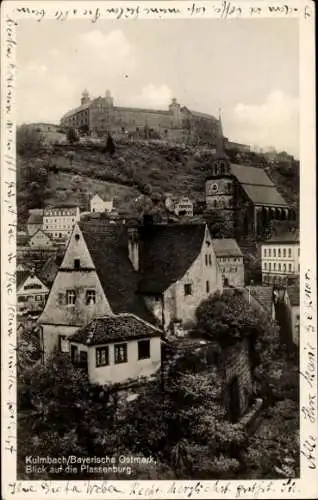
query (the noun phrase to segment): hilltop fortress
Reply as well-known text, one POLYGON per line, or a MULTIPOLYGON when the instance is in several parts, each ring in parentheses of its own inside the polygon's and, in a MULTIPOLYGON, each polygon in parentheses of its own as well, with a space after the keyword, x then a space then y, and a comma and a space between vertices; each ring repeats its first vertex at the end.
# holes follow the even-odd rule
POLYGON ((167 110, 159 110, 123 107, 116 106, 109 90, 107 90, 104 97, 91 98, 86 89, 82 94, 81 103, 78 107, 67 112, 61 119, 61 126, 76 128, 82 133, 97 136, 103 136, 108 132, 115 135, 127 135, 138 138, 159 138, 180 142, 189 142, 197 144, 207 144, 215 147, 221 132, 219 119, 211 115, 190 110, 185 106, 181 106, 174 98, 167 110))

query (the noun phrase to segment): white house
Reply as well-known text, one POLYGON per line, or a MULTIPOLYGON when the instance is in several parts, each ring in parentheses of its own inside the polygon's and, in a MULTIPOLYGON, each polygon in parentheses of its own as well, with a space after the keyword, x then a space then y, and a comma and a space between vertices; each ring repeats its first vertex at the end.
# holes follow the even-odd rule
POLYGON ((29 239, 29 246, 32 247, 40 249, 41 248, 48 248, 52 246, 52 241, 49 235, 40 229, 39 228, 29 239))
POLYGON ((154 325, 155 319, 148 311, 140 295, 136 294, 138 278, 129 259, 125 226, 112 224, 102 221, 92 220, 76 224, 71 236, 62 262, 59 267, 49 294, 48 300, 39 320, 42 330, 42 338, 43 350, 45 359, 60 343, 60 336, 64 335, 66 339, 80 328, 86 326, 93 318, 123 313, 130 313, 154 325))
POLYGON ((275 234, 269 239, 262 243, 261 250, 262 279, 265 284, 277 280, 286 278, 299 276, 300 270, 300 252, 299 231, 290 231, 282 234, 275 234))
POLYGON ((48 296, 49 290, 46 286, 33 272, 27 271, 17 271, 16 275, 17 277, 17 294, 18 312, 20 313, 28 311, 31 312, 36 311, 40 312, 43 310, 46 300, 48 296))
POLYGON ((193 202, 187 197, 183 197, 176 201, 174 208, 174 211, 177 216, 182 216, 193 217, 193 202))
MULTIPOLYGON (((148 377, 157 372, 161 364, 161 330, 131 314, 120 314, 96 318, 84 327, 69 337, 69 351, 73 363, 87 369, 89 379, 91 383, 95 383, 100 385, 122 383, 143 377, 148 377)), ((65 342, 64 349, 68 349, 65 342)))
POLYGON ((98 194, 95 194, 90 201, 90 211, 93 212, 101 213, 106 212, 111 212, 113 209, 113 201, 112 199, 107 201, 103 200, 98 194))
POLYGON ((47 207, 44 209, 43 220, 43 231, 48 234, 54 240, 66 240, 70 236, 74 226, 80 219, 80 212, 79 207, 71 205, 64 205, 62 206, 57 206, 47 207))
POLYGON ((223 284, 227 286, 244 287, 245 281, 243 254, 235 239, 227 238, 221 239, 213 239, 213 245, 214 249, 223 279, 223 284))

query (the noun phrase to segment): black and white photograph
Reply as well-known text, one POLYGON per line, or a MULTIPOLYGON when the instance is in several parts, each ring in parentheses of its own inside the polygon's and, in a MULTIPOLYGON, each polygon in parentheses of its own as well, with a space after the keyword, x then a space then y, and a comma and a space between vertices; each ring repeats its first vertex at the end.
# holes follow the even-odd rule
MULTIPOLYGON (((301 23, 314 14, 312 2, 300 15, 237 17, 204 17, 208 8, 228 2, 160 2, 161 12, 152 1, 142 3, 149 16, 136 19, 132 1, 129 16, 102 16, 103 6, 114 13, 119 2, 98 2, 100 9, 84 11, 86 2, 65 2, 51 2, 49 16, 39 1, 33 10, 16 4, 17 20, 6 18, 7 42, 15 36, 14 44, 8 43, 6 75, 14 74, 14 152, 8 142, 4 170, 14 160, 15 189, 15 249, 7 263, 14 266, 14 290, 9 299, 9 342, 15 355, 16 480, 23 484, 42 481, 42 489, 52 481, 141 481, 216 481, 241 481, 240 497, 256 494, 244 487, 245 481, 281 481, 290 488, 281 494, 297 497, 296 484, 301 478, 301 460, 313 474, 316 467, 316 434, 311 434, 302 446, 302 428, 316 422, 316 327, 305 313, 301 289, 305 289, 307 305, 315 305, 315 262, 304 261, 303 211, 315 208, 314 176, 305 194, 300 186, 307 169, 315 174, 314 164, 304 164, 301 125, 301 23), (314 393, 302 404, 302 383, 314 393), (171 16, 180 5, 190 14, 171 16), (11 50, 15 50, 15 63, 10 63, 11 50), (83 15, 77 17, 77 4, 83 15)), ((12 136, 9 97, 6 137, 12 136)), ((312 234, 314 247, 315 226, 305 234, 312 234)), ((14 203, 8 194, 10 211, 14 203)))

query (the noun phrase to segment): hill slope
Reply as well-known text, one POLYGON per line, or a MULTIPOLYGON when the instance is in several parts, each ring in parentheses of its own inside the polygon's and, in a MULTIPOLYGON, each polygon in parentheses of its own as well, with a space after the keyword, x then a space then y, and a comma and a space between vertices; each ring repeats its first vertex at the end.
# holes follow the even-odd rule
MULTIPOLYGON (((26 223, 28 208, 41 207, 48 203, 65 202, 74 202, 79 204, 82 210, 87 210, 90 196, 96 192, 105 197, 114 197, 115 207, 128 213, 134 209, 134 201, 139 194, 164 193, 169 192, 179 195, 187 195, 195 201, 204 200, 204 183, 213 155, 211 151, 186 146, 174 145, 161 142, 142 141, 134 142, 122 140, 116 142, 116 154, 112 157, 103 151, 103 146, 98 144, 56 145, 48 147, 41 147, 34 153, 17 157, 18 183, 18 207, 19 225, 26 223)), ((267 166, 267 171, 289 203, 297 205, 299 189, 299 173, 296 167, 292 166, 279 169, 275 166, 267 166)))

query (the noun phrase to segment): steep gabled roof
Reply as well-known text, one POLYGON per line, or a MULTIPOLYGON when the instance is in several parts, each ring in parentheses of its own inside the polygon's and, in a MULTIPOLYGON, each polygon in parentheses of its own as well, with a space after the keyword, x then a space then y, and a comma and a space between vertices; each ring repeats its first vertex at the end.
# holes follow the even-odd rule
POLYGON ((27 224, 36 224, 41 225, 43 222, 43 210, 38 211, 40 212, 31 213, 28 219, 27 224))
POLYGON ((141 278, 139 284, 139 290, 143 293, 161 293, 167 289, 171 284, 181 279, 200 253, 205 233, 205 224, 183 224, 159 225, 146 226, 139 228, 140 254, 140 268, 141 278))
POLYGON ((30 275, 30 271, 26 270, 27 271, 17 271, 16 274, 16 285, 17 289, 19 289, 30 275))
POLYGON ((98 276, 111 308, 115 314, 124 313, 131 313, 151 323, 155 322, 153 315, 149 312, 144 303, 142 298, 137 292, 138 278, 138 274, 134 269, 128 257, 128 240, 126 227, 122 225, 109 224, 102 221, 94 220, 87 222, 81 221, 79 225, 95 267, 98 276))
POLYGON ((83 344, 89 346, 93 346, 106 344, 110 342, 136 339, 141 338, 160 337, 162 333, 159 329, 131 314, 122 314, 114 316, 107 316, 94 319, 87 325, 79 330, 69 337, 69 341, 83 344))
POLYGON ((231 172, 239 182, 249 198, 250 198, 252 202, 259 205, 279 207, 288 207, 288 205, 276 188, 274 184, 263 168, 236 164, 231 164, 231 172))
POLYGON ((250 293, 252 297, 258 301, 258 302, 267 313, 271 314, 273 301, 273 290, 271 286, 251 286, 250 289, 250 293))
POLYGON ((63 259, 63 255, 56 255, 58 256, 53 255, 45 262, 40 271, 39 274, 40 279, 47 284, 52 284, 55 278, 59 268, 62 263, 63 259))
POLYGON ((243 254, 235 239, 229 238, 226 238, 222 239, 213 239, 212 243, 216 256, 216 257, 227 256, 238 256, 242 257, 244 255, 243 254))

